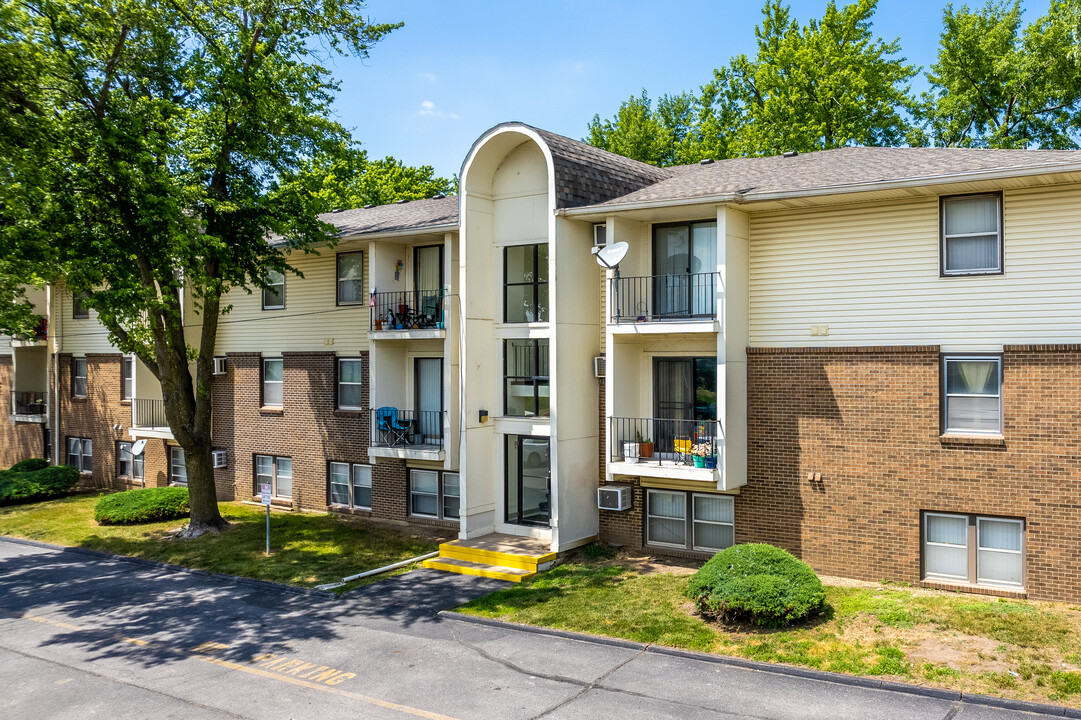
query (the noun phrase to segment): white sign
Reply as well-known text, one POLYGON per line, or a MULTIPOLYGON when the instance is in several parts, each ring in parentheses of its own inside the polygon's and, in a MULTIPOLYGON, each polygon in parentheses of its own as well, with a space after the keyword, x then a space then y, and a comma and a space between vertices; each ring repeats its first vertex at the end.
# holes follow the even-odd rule
POLYGON ((266 506, 271 506, 271 483, 260 483, 261 503, 266 506))

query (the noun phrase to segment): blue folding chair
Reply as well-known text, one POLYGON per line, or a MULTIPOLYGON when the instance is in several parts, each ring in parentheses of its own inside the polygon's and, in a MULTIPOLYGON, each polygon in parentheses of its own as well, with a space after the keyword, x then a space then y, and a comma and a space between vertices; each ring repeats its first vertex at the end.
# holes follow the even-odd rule
POLYGON ((376 417, 377 429, 385 444, 392 446, 409 445, 409 434, 412 424, 410 420, 400 420, 398 416, 398 409, 393 407, 381 407, 376 410, 376 417))

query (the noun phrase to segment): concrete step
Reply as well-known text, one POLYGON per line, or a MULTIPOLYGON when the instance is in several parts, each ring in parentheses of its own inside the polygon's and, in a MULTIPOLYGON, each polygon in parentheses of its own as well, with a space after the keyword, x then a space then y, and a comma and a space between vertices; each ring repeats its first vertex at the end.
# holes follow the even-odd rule
POLYGON ((422 565, 427 568, 463 574, 517 582, 537 574, 535 570, 488 564, 441 556, 423 561, 422 565))
POLYGON ((458 540, 440 544, 440 558, 450 558, 478 564, 494 565, 536 572, 546 569, 552 565, 556 558, 556 553, 536 547, 525 548, 502 543, 484 542, 484 537, 477 540, 464 541, 458 540))

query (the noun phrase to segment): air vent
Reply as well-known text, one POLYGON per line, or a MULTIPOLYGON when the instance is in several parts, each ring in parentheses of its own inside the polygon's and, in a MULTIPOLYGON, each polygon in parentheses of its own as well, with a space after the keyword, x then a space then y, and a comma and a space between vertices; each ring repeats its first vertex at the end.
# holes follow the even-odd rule
POLYGON ((594 225, 594 247, 602 247, 606 245, 606 224, 601 223, 594 225))
POLYGON ((227 467, 227 450, 214 450, 212 453, 212 464, 213 468, 223 468, 227 467))
POLYGON ((606 485, 598 488, 597 495, 598 509, 613 511, 622 511, 631 509, 633 503, 632 490, 631 486, 621 485, 606 485))
POLYGON ((606 374, 606 359, 604 355, 594 357, 594 374, 596 378, 604 378, 606 374))

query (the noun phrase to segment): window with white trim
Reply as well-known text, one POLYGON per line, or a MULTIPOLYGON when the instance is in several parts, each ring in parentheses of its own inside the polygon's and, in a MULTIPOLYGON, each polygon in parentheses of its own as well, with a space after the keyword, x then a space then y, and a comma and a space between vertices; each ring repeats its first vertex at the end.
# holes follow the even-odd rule
POLYGON ((67 437, 67 451, 68 465, 73 467, 84 473, 88 473, 92 472, 92 440, 87 438, 71 437, 67 437))
POLYGON ((363 253, 359 252, 352 252, 338 253, 336 258, 337 272, 337 305, 359 304, 365 302, 363 282, 363 253))
POLYGON ((72 396, 82 398, 87 396, 87 359, 84 357, 76 357, 72 359, 72 396))
POLYGON ((73 319, 89 319, 89 310, 84 303, 87 296, 86 293, 74 293, 72 299, 73 319))
POLYGON ((1002 196, 998 193, 945 197, 940 200, 941 252, 941 267, 943 275, 999 274, 1003 272, 1002 262, 1003 252, 1002 211, 1002 196))
POLYGON ((268 270, 266 277, 266 286, 262 291, 262 310, 285 309, 285 277, 283 273, 275 270, 268 270))
POLYGON ((338 359, 338 389, 337 396, 338 408, 347 409, 362 409, 362 361, 358 359, 338 359))
POLYGON ((925 512, 923 516, 923 575, 925 579, 959 583, 1019 588, 1024 586, 1024 520, 1017 518, 1003 518, 951 513, 925 512))
POLYGON ((134 388, 134 359, 128 355, 122 359, 122 400, 129 400, 133 398, 134 388))
POLYGON ((134 455, 131 453, 133 443, 128 441, 121 441, 117 443, 117 473, 119 477, 127 477, 133 479, 144 479, 144 454, 134 455))
POLYGON ((372 505, 372 465, 353 463, 331 462, 328 469, 329 501, 331 505, 359 509, 371 510, 372 505))
POLYGON ((646 515, 646 545, 707 552, 715 552, 734 545, 734 501, 731 496, 714 494, 648 489, 646 515))
POLYGON ((282 498, 292 498, 292 459, 287 457, 264 455, 254 455, 255 484, 254 493, 259 494, 261 484, 267 483, 271 485, 272 496, 282 498))
POLYGON ((943 415, 942 428, 944 433, 997 435, 1002 433, 1002 358, 997 356, 958 356, 943 356, 943 415))
POLYGON ((185 454, 183 449, 177 446, 169 446, 169 478, 170 484, 187 485, 186 464, 185 454))
POLYGON ((264 358, 262 364, 262 390, 261 405, 265 407, 283 407, 283 360, 279 358, 264 358))
POLYGON ((452 520, 458 519, 460 511, 460 477, 458 473, 442 473, 436 470, 411 469, 409 479, 409 514, 413 516, 452 520))

